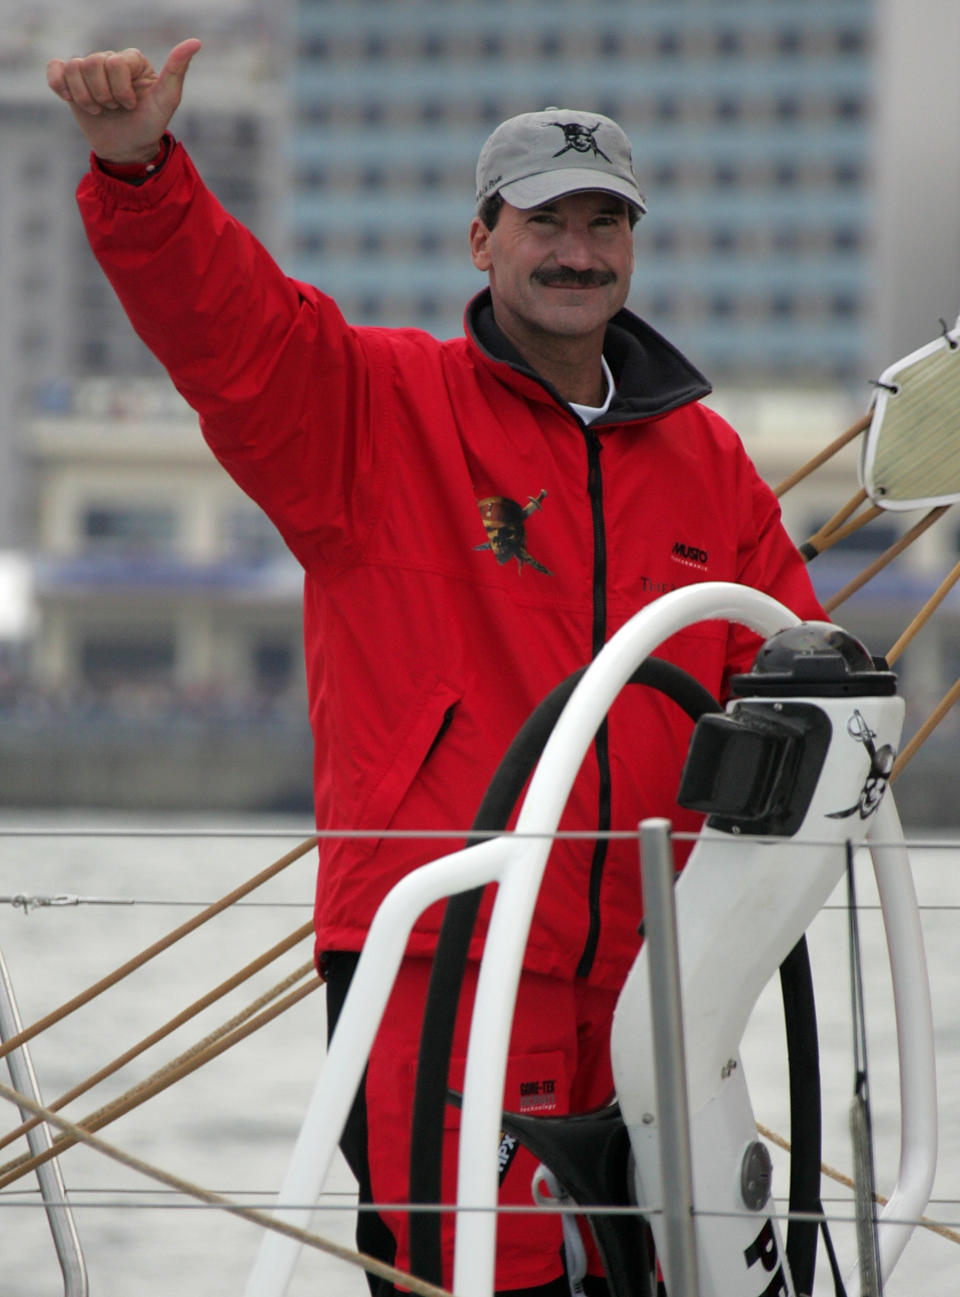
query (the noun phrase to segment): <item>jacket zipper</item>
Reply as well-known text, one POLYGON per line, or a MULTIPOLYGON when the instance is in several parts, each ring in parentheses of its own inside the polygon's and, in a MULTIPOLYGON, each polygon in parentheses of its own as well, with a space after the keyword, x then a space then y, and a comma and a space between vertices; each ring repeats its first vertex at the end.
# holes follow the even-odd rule
MULTIPOLYGON (((587 425, 584 429, 588 458, 588 493, 591 506, 594 562, 593 577, 593 611, 591 657, 596 657, 605 643, 607 615, 606 601, 607 558, 603 505, 603 484, 600 458, 601 442, 594 429, 587 425)), ((576 976, 586 978, 592 969, 600 936, 600 895, 608 840, 599 836, 595 843, 591 862, 588 891, 588 935, 576 969, 576 976)), ((611 780, 607 721, 605 717, 598 730, 594 743, 598 769, 598 831, 605 834, 611 827, 611 780)))

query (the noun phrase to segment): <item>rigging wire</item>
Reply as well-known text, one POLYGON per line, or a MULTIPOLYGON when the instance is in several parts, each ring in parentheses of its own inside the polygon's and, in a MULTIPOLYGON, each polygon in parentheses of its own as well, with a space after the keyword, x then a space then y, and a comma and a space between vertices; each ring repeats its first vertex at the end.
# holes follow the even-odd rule
POLYGON ((850 1125, 853 1150, 857 1240, 860 1265, 861 1290, 863 1297, 883 1297, 883 1279, 880 1257, 872 1124, 867 1056, 867 1038, 860 939, 856 903, 853 844, 848 840, 846 846, 846 874, 849 908, 848 918, 854 1070, 854 1093, 850 1111, 850 1125))
POLYGON ((61 1130, 64 1137, 84 1144, 114 1161, 189 1196, 219 1207, 226 1212, 272 1231, 284 1234, 311 1248, 327 1253, 406 1288, 422 1297, 454 1297, 447 1290, 420 1280, 374 1258, 345 1247, 310 1231, 290 1225, 259 1209, 245 1206, 168 1172, 121 1149, 39 1104, 11 1087, 0 1082, 0 1097, 28 1111, 61 1130))

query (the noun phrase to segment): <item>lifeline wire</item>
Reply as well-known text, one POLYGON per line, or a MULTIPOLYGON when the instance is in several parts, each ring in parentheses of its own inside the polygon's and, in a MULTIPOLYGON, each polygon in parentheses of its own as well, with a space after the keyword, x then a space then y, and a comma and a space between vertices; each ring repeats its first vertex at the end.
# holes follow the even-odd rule
POLYGON ((27 1028, 13 1035, 0 1046, 0 1059, 29 1041, 46 1029, 74 1012, 223 911, 287 867, 316 846, 317 839, 313 837, 307 839, 242 885, 234 889, 201 913, 194 916, 109 974, 27 1028))
POLYGON ((288 1236, 307 1246, 331 1255, 402 1286, 422 1297, 454 1297, 446 1290, 423 1281, 367 1255, 342 1246, 311 1232, 288 1224, 259 1209, 246 1207, 163 1170, 124 1151, 47 1109, 10 1087, 0 1083, 0 1096, 60 1129, 73 1143, 81 1142, 111 1159, 168 1187, 262 1227, 288 1236))

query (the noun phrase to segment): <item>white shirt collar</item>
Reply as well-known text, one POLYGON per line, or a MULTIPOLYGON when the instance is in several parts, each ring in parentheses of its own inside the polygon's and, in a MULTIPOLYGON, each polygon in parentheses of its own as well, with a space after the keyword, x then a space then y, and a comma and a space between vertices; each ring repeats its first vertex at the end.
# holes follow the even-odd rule
POLYGON ((604 357, 601 356, 602 370, 606 380, 607 387, 605 400, 601 406, 589 406, 570 402, 571 407, 585 424, 589 424, 607 411, 615 393, 616 389, 612 373, 604 357))

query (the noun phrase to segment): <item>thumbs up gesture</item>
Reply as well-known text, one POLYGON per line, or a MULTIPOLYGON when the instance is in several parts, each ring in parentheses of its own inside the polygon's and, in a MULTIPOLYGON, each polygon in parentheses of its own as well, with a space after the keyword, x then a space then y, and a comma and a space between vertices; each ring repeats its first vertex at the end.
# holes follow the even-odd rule
POLYGON ((105 161, 116 163, 148 163, 155 157, 168 124, 180 102, 184 79, 189 64, 201 45, 200 40, 188 39, 176 45, 158 74, 140 50, 104 51, 66 60, 52 59, 47 66, 47 81, 52 91, 68 103, 83 133, 96 155, 105 161))

